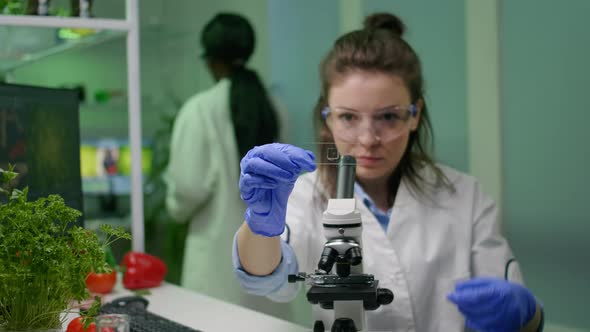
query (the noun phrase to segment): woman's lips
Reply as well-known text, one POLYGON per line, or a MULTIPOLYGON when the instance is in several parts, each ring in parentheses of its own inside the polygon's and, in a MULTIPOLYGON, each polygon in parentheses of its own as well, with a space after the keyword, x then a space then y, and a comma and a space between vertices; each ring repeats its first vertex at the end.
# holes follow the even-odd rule
POLYGON ((375 157, 364 156, 360 156, 356 158, 357 160, 357 165, 368 167, 377 165, 378 164, 383 160, 383 158, 375 157))

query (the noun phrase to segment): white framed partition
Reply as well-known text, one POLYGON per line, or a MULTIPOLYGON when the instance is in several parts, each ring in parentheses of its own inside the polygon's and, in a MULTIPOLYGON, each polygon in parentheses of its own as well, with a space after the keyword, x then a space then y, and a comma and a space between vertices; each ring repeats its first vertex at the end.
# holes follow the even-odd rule
POLYGON ((21 15, 0 15, 0 26, 14 26, 48 28, 84 28, 100 30, 114 30, 126 32, 127 41, 126 46, 128 103, 129 131, 129 138, 131 154, 131 216, 132 250, 143 252, 145 248, 143 197, 143 187, 141 157, 141 114, 139 32, 139 15, 138 0, 126 0, 126 18, 122 20, 115 19, 81 18, 21 15))

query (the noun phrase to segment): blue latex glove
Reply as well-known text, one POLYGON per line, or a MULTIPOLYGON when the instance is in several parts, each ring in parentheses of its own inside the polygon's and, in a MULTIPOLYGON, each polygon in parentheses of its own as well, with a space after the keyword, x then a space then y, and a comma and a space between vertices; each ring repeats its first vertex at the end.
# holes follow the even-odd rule
POLYGON ((240 162, 241 171, 239 185, 241 197, 247 206, 245 217, 247 224, 254 233, 269 237, 280 235, 284 230, 285 226, 286 210, 288 198, 300 173, 304 171, 311 171, 315 170, 314 156, 312 152, 287 144, 274 143, 252 148, 240 162))
POLYGON ((448 299, 457 305, 460 312, 465 316, 467 327, 484 332, 516 332, 526 325, 532 318, 536 310, 536 299, 529 290, 521 285, 495 278, 474 278, 457 284, 454 291, 448 295, 448 299))

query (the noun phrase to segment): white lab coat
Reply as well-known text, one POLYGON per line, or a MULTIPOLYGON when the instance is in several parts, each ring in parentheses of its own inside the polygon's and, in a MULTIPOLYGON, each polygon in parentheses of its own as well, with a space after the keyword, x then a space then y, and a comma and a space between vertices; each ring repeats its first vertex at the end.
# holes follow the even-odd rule
POLYGON ((290 304, 278 305, 265 298, 246 294, 236 279, 232 263, 232 248, 233 236, 242 223, 246 207, 240 196, 238 185, 239 181, 239 161, 233 125, 231 119, 229 103, 229 91, 231 83, 228 79, 222 79, 213 87, 190 98, 179 111, 173 130, 170 147, 170 161, 164 177, 168 187, 166 201, 168 211, 176 221, 190 223, 185 247, 181 286, 229 302, 242 305, 257 310, 289 319, 292 311, 290 304))
POLYGON ((174 125, 170 146, 170 160, 165 177, 168 188, 166 202, 169 213, 177 221, 190 223, 186 241, 181 286, 238 304, 242 293, 236 285, 231 260, 231 246, 233 235, 243 219, 245 207, 238 190, 239 166, 237 147, 229 107, 229 90, 231 82, 224 78, 211 88, 192 97, 185 103, 179 112, 174 125))
MULTIPOLYGON (((406 182, 402 181, 396 197, 389 225, 386 232, 357 196, 357 207, 361 213, 363 224, 362 236, 364 272, 374 275, 380 282, 380 287, 389 288, 394 294, 393 302, 374 311, 367 311, 367 331, 430 331, 451 332, 464 330, 464 319, 453 304, 446 299, 447 294, 453 290, 456 282, 477 276, 492 276, 504 278, 509 260, 514 257, 506 241, 499 232, 495 203, 483 192, 475 179, 446 167, 441 168, 456 188, 456 194, 440 189, 431 192, 430 199, 412 194, 406 182)), ((316 267, 325 242, 321 218, 326 205, 319 204, 322 188, 316 185, 316 172, 299 177, 288 202, 287 215, 288 230, 283 234, 283 239, 287 239, 296 253, 300 272, 313 272, 316 267)), ((513 281, 522 282, 517 264, 509 264, 513 281)), ((428 181, 433 182, 434 177, 429 167, 421 171, 428 181)))

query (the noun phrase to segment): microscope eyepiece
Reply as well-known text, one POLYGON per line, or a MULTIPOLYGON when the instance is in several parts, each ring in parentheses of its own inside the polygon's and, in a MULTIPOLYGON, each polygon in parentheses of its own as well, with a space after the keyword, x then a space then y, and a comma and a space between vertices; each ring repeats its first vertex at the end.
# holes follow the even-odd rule
POLYGON ((337 188, 337 198, 354 198, 354 186, 356 174, 356 161, 354 157, 349 155, 345 155, 340 159, 338 167, 337 188))

